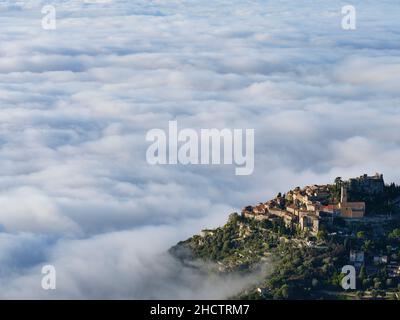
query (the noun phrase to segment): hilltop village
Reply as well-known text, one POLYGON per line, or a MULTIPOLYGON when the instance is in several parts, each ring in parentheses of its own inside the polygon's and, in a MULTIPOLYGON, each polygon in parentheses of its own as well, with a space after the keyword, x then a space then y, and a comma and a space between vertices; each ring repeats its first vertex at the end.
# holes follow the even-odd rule
POLYGON ((305 186, 302 190, 299 186, 283 195, 280 192, 274 199, 254 206, 246 206, 242 211, 242 216, 259 220, 266 220, 275 221, 282 218, 287 228, 291 228, 298 227, 302 230, 307 231, 315 235, 320 231, 321 224, 330 222, 335 217, 341 217, 347 219, 364 219, 366 212, 366 203, 363 201, 349 201, 348 193, 355 195, 372 196, 381 194, 384 190, 385 184, 382 174, 377 173, 373 176, 364 175, 344 181, 340 178, 336 178, 335 184, 305 186))
POLYGON ((261 266, 272 266, 272 270, 266 272, 261 281, 237 294, 232 291, 232 298, 250 299, 400 299, 400 186, 394 183, 385 184, 382 173, 371 176, 365 174, 359 177, 346 180, 337 177, 332 184, 307 186, 303 188, 297 187, 283 194, 279 193, 274 199, 254 206, 246 206, 242 211, 241 215, 235 212, 229 215, 228 221, 224 226, 213 229, 205 229, 199 234, 179 243, 170 249, 170 253, 185 263, 189 263, 198 259, 214 263, 216 272, 224 274, 235 272, 243 273, 260 272, 261 266), (341 284, 343 276, 342 270, 343 266, 354 266, 356 274, 356 289, 346 291, 341 284))

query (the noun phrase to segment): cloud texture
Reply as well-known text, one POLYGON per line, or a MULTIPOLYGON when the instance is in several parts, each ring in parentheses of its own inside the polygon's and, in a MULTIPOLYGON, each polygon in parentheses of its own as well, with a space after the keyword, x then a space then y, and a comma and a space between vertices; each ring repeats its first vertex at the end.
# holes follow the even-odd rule
POLYGON ((396 1, 351 1, 357 10, 357 31, 341 30, 341 1, 231 1, 170 0, 106 1, 51 1, 57 11, 57 30, 41 29, 42 6, 49 3, 42 1, 0 1, 0 132, 0 298, 221 298, 250 279, 230 279, 228 288, 223 281, 214 286, 192 270, 175 271, 184 268, 163 253, 169 247, 204 228, 224 224, 228 214, 248 204, 263 201, 294 186, 332 181, 336 176, 349 177, 367 173, 383 172, 387 181, 400 182, 397 168, 400 156, 400 80, 400 36, 399 7, 396 1), (235 177, 233 166, 149 166, 146 161, 146 131, 155 128, 166 129, 170 120, 177 120, 180 128, 255 128, 255 168, 253 176, 235 177), (41 290, 41 265, 54 264, 57 270, 57 291, 41 290))

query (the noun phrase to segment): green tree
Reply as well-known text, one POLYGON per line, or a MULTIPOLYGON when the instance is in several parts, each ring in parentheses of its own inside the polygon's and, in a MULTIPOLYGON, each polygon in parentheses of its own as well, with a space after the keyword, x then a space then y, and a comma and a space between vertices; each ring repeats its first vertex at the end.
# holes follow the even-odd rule
POLYGON ((400 239, 400 228, 395 228, 397 229, 391 230, 393 231, 389 233, 388 237, 391 239, 396 239, 396 240, 400 239))
POLYGON ((319 230, 321 231, 318 231, 317 235, 317 239, 320 241, 324 241, 326 239, 327 235, 325 231, 323 230, 319 230))
POLYGON ((366 236, 365 231, 360 231, 358 232, 357 233, 357 238, 360 239, 365 239, 366 236))
POLYGON ((369 279, 364 279, 362 282, 362 286, 364 289, 368 289, 369 288, 371 283, 369 279))
POLYGON ((371 240, 367 239, 366 241, 365 239, 363 246, 362 245, 363 250, 368 252, 373 246, 373 242, 371 240))
POLYGON ((284 299, 288 299, 289 297, 289 286, 286 284, 282 286, 280 290, 281 297, 284 299))
POLYGON ((230 249, 230 242, 231 241, 227 240, 223 243, 222 251, 224 252, 228 252, 230 249))
POLYGON ((229 217, 229 222, 234 223, 232 224, 237 224, 237 223, 240 219, 240 217, 238 213, 236 212, 232 213, 229 217))
POLYGON ((360 281, 363 282, 365 280, 366 276, 366 270, 364 265, 362 265, 360 269, 359 276, 360 281))

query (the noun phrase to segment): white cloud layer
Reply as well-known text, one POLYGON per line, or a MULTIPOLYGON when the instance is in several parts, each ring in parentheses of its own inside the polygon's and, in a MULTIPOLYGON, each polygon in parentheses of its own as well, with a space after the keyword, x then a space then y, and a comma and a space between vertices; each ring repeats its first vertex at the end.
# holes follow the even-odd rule
POLYGON ((229 213, 245 205, 265 200, 293 186, 331 181, 337 176, 347 177, 378 171, 384 173, 387 181, 400 182, 397 168, 400 156, 400 109, 399 8, 396 1, 351 1, 358 11, 357 31, 341 30, 341 3, 337 1, 203 1, 197 0, 85 1, 50 1, 57 9, 57 30, 42 30, 41 25, 41 8, 47 1, 0 1, 0 267, 0 298, 159 298, 222 297, 245 283, 239 279, 231 279, 232 288, 219 281, 209 282, 190 270, 183 270, 177 281, 177 263, 162 253, 173 244, 204 228, 223 224, 229 213), (255 128, 255 174, 245 177, 234 176, 234 168, 227 166, 149 166, 145 160, 147 131, 154 128, 167 128, 169 120, 177 120, 180 128, 255 128), (55 264, 57 271, 57 291, 42 291, 40 269, 43 264, 55 264))

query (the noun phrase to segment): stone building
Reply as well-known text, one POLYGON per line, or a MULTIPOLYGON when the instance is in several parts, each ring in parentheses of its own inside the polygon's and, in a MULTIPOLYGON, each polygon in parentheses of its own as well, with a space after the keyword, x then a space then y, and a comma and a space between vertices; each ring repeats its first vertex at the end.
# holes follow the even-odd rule
POLYGON ((352 192, 372 194, 382 193, 384 190, 385 183, 384 182, 383 175, 378 173, 377 173, 373 176, 369 176, 365 174, 357 178, 351 178, 348 183, 349 185, 349 191, 352 192))
POLYGON ((338 210, 339 208, 342 217, 347 218, 360 218, 364 217, 365 213, 365 202, 348 202, 347 199, 347 187, 344 185, 342 185, 341 190, 341 197, 340 201, 338 205, 338 210))
POLYGON ((301 230, 309 231, 313 234, 317 234, 319 230, 319 217, 314 214, 307 212, 300 212, 299 217, 299 223, 301 230))

